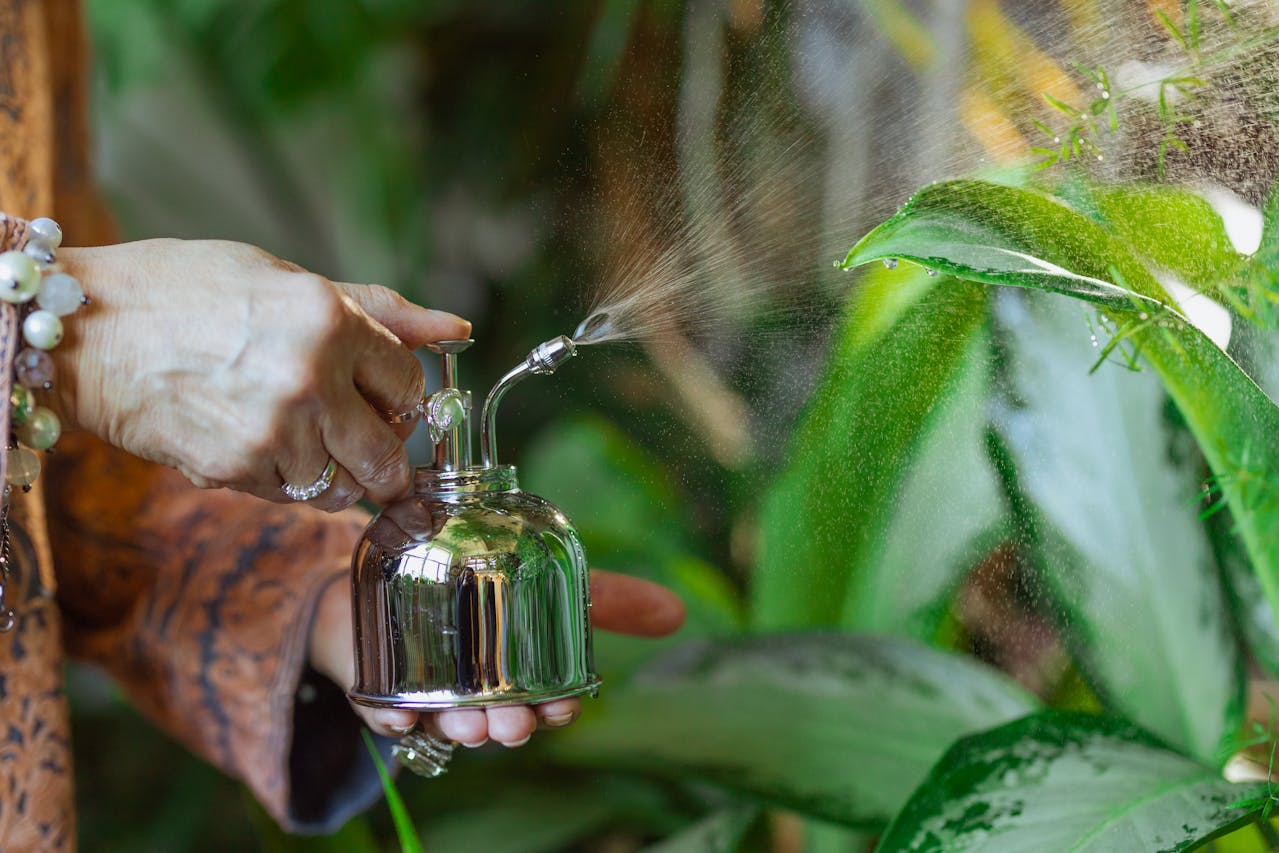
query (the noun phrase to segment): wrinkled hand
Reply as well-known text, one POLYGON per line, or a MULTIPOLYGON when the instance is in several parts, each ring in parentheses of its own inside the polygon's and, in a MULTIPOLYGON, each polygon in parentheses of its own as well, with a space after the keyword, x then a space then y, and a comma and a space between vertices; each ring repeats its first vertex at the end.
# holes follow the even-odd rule
POLYGON ((283 502, 282 483, 305 485, 317 480, 332 455, 339 467, 332 487, 310 503, 324 510, 340 510, 365 496, 382 504, 408 491, 410 472, 403 440, 412 425, 389 426, 387 416, 411 411, 421 398, 425 379, 411 350, 433 340, 467 337, 470 324, 452 315, 416 307, 385 287, 336 284, 245 244, 214 241, 151 240, 99 248, 62 249, 58 258, 68 272, 80 279, 95 305, 70 319, 65 342, 52 352, 57 370, 55 403, 68 426, 83 428, 132 454, 176 468, 199 487, 228 487, 283 502))
MULTIPOLYGON (((594 628, 642 637, 661 637, 674 632, 684 623, 685 607, 677 595, 656 584, 636 578, 603 571, 591 571, 592 620, 594 628)), ((476 748, 491 739, 512 748, 525 744, 539 724, 558 729, 573 722, 581 711, 581 699, 573 698, 529 706, 506 706, 483 709, 461 709, 420 715, 427 732, 476 748)), ((312 667, 346 690, 353 683, 355 674, 352 644, 352 620, 349 584, 338 582, 330 587, 318 607, 312 631, 310 651, 312 667)), ((371 728, 384 735, 398 736, 413 728, 420 718, 417 712, 405 710, 378 710, 352 705, 371 728)))

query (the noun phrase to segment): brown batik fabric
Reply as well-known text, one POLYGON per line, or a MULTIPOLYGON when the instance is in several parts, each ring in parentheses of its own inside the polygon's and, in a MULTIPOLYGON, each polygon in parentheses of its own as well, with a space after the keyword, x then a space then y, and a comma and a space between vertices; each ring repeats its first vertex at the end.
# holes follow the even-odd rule
MULTIPOLYGON (((339 689, 305 670, 308 631, 316 600, 328 583, 341 582, 363 520, 357 512, 331 517, 299 505, 275 506, 243 494, 197 490, 175 472, 129 456, 85 435, 66 435, 30 494, 15 492, 10 504, 16 572, 5 597, 18 613, 16 628, 0 635, 0 851, 56 851, 76 848, 68 716, 62 681, 65 652, 95 663, 116 678, 143 713, 199 754, 247 785, 286 829, 327 832, 377 794, 376 775, 358 737, 359 725, 339 689)), ((0 0, 0 211, 22 219, 49 214, 62 224, 71 245, 91 245, 111 240, 112 227, 88 178, 85 39, 76 0, 0 0)), ((72 317, 62 347, 76 346, 72 317)))
POLYGON ((113 449, 83 433, 64 438, 46 470, 48 519, 67 651, 75 658, 95 663, 114 676, 141 711, 204 758, 248 784, 277 821, 292 829, 329 830, 376 794, 374 776, 359 748, 358 721, 335 686, 310 678, 304 690, 308 707, 299 712, 297 697, 305 669, 309 626, 319 596, 329 584, 347 580, 351 553, 366 520, 357 512, 328 517, 306 506, 270 504, 238 492, 196 490, 180 474, 113 449), (295 721, 307 719, 294 743, 295 721), (325 774, 295 772, 304 764, 325 774))

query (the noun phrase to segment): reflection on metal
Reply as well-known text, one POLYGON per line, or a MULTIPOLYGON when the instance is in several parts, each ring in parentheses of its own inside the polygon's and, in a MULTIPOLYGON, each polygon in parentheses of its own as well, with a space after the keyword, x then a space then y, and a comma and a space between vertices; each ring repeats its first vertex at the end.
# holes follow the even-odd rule
POLYGON ((392 747, 392 753, 404 766, 423 777, 432 778, 439 776, 446 772, 448 762, 452 757, 455 745, 420 731, 414 731, 403 737, 399 743, 392 747))
POLYGON ((512 466, 449 472, 419 468, 414 495, 389 507, 371 523, 355 555, 353 578, 357 676, 350 698, 364 705, 429 710, 484 705, 530 703, 595 692, 599 683, 592 659, 587 565, 577 534, 560 512, 547 501, 519 490, 512 466))
MULTIPOLYGON (((434 467, 417 469, 412 495, 389 506, 368 526, 354 556, 352 573, 356 674, 351 700, 372 707, 424 710, 539 702, 597 692, 600 681, 593 667, 588 572, 580 541, 570 522, 551 504, 518 488, 514 467, 496 465, 493 426, 499 401, 506 390, 527 375, 550 373, 576 352, 573 342, 562 336, 539 345, 494 387, 485 403, 482 439, 484 467, 472 467, 470 449, 470 392, 457 388, 457 355, 472 343, 468 340, 437 342, 429 347, 443 356, 442 388, 419 405, 435 447, 434 467)), ((451 755, 451 746, 417 730, 405 736, 393 752, 404 765, 424 776, 439 776, 451 755)))

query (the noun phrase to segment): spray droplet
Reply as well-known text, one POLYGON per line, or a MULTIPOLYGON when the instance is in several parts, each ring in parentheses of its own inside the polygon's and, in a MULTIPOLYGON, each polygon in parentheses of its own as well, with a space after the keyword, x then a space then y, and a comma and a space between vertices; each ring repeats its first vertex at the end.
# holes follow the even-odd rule
POLYGON ((1109 100, 1110 96, 1109 92, 1103 90, 1103 91, 1101 96, 1103 100, 1109 100))
POLYGON ((590 316, 578 326, 573 335, 573 343, 578 344, 586 344, 598 342, 618 332, 610 314, 606 311, 598 311, 590 316))
POLYGON ((884 267, 888 269, 895 269, 898 265, 899 261, 895 258, 884 258, 883 263, 884 267))
POLYGON ((1053 142, 1056 143, 1060 143, 1062 139, 1058 136, 1054 136, 1053 138, 1053 142))
POLYGON ((1104 156, 1102 154, 1098 154, 1095 158, 1099 161, 1103 161, 1104 160, 1104 156))
POLYGON ((1143 321, 1149 319, 1148 313, 1143 311, 1139 313, 1139 319, 1143 321))
POLYGON ((934 269, 928 268, 930 269, 926 269, 926 274, 930 277, 934 277, 938 275, 938 271, 934 269))
POLYGON ((1099 347, 1099 342, 1097 336, 1094 334, 1090 336, 1091 345, 1094 347, 1099 347))
POLYGON ((835 260, 834 260, 832 264, 833 268, 838 269, 841 267, 841 262, 837 259, 835 260))

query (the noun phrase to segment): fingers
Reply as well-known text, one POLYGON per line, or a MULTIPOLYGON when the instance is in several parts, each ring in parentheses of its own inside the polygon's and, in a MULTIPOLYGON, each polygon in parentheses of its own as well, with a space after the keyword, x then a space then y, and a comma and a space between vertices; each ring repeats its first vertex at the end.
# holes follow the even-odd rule
POLYGON ((459 709, 440 712, 436 717, 436 725, 444 737, 462 744, 470 748, 476 748, 485 744, 489 738, 489 725, 486 713, 478 709, 459 709))
POLYGON ((326 512, 339 512, 352 506, 364 496, 365 490, 344 467, 338 466, 332 485, 317 497, 307 502, 311 506, 326 512))
POLYGON ((341 467, 345 468, 370 500, 383 505, 408 492, 411 477, 406 448, 396 433, 352 389, 348 392, 339 391, 325 417, 322 427, 323 443, 341 467))
POLYGON ((409 349, 416 349, 430 342, 441 340, 466 339, 471 333, 471 323, 450 313, 417 306, 390 289, 375 285, 364 285, 334 282, 339 291, 354 301, 364 312, 391 332, 409 349))
POLYGON ((408 733, 417 725, 419 717, 418 712, 402 709, 374 709, 353 705, 356 710, 371 730, 381 735, 389 737, 400 737, 408 733))
MULTIPOLYGON (((505 706, 482 709, 457 709, 420 715, 422 726, 430 733, 461 744, 469 748, 479 748, 491 739, 509 748, 516 748, 527 743, 540 723, 550 728, 562 728, 572 723, 581 712, 580 699, 555 700, 538 706, 505 706)), ((353 705, 358 714, 373 731, 384 736, 401 737, 419 724, 419 712, 400 709, 374 709, 353 705)))
POLYGON ((499 742, 508 747, 518 747, 528 742, 537 726, 537 719, 532 709, 527 706, 502 706, 487 708, 488 726, 488 734, 491 739, 499 742))
POLYGON ((671 591, 659 585, 642 579, 605 571, 591 570, 592 621, 594 628, 641 637, 661 637, 673 633, 683 624, 686 613, 683 601, 671 591))
POLYGON ((413 352, 385 327, 370 317, 351 301, 352 310, 356 312, 364 326, 354 352, 353 373, 355 384, 369 404, 382 413, 394 415, 412 411, 422 397, 425 385, 425 379, 421 366, 413 352))
POLYGON ((534 710, 541 724, 550 728, 562 728, 571 724, 581 712, 581 699, 572 698, 548 702, 535 706, 534 710))

